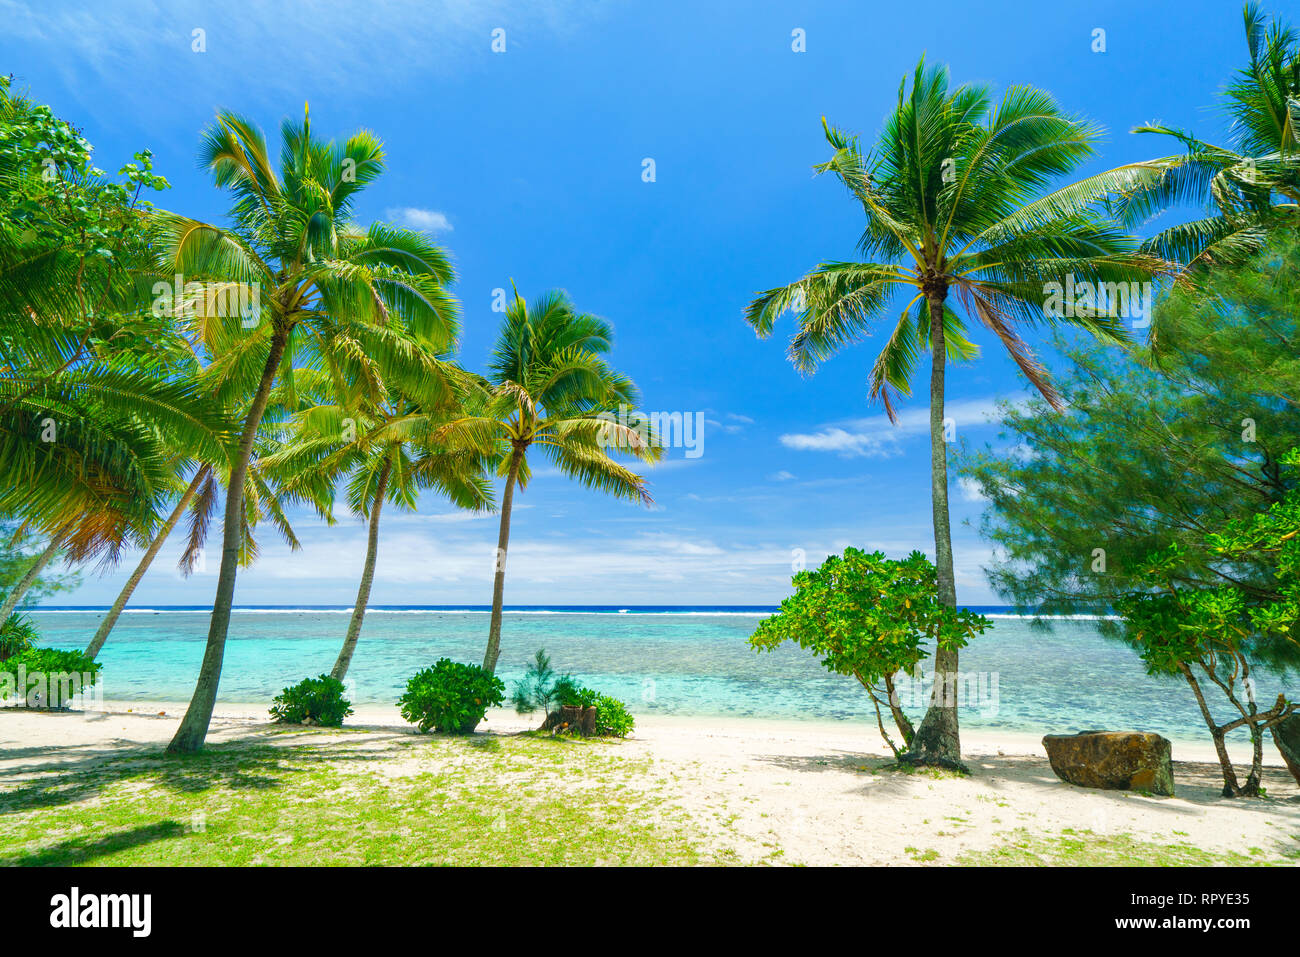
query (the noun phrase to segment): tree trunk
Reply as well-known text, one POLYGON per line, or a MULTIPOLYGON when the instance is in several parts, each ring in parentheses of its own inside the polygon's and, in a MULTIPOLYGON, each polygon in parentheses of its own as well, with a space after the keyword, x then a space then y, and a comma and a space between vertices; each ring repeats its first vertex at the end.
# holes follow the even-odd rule
MULTIPOLYGON (((938 295, 929 298, 932 351, 932 367, 930 389, 931 486, 938 600, 950 607, 956 607, 955 583, 948 502, 948 479, 944 422, 944 388, 946 357, 943 324, 944 299, 938 295)), ((935 684, 930 705, 903 761, 916 765, 930 765, 966 770, 961 760, 956 692, 958 653, 955 649, 935 649, 935 684)))
POLYGON ((181 724, 166 750, 171 753, 192 753, 201 749, 205 740, 218 690, 233 599, 242 534, 245 480, 258 428, 267 404, 287 342, 289 330, 276 328, 258 389, 246 418, 236 461, 232 463, 223 521, 223 550, 206 648, 194 694, 181 724))
POLYGON ((1241 791, 1236 774, 1226 747, 1224 735, 1213 718, 1198 682, 1187 664, 1182 662, 1179 667, 1185 679, 1191 688, 1197 701, 1199 708, 1210 732, 1221 767, 1224 780, 1224 787, 1221 793, 1225 797, 1236 797, 1241 791))
POLYGON ((58 552, 61 546, 63 536, 61 531, 50 538, 46 549, 36 557, 23 576, 14 586, 6 597, 3 605, 0 609, 0 625, 8 620, 23 597, 35 583, 41 571, 45 568, 58 552))
POLYGON ((95 659, 137 586, 144 576, 164 543, 191 502, 207 473, 205 468, 200 468, 175 508, 154 539, 107 614, 100 624, 85 652, 86 657, 95 659))
POLYGON ((884 680, 886 691, 888 695, 888 705, 898 730, 904 742, 904 747, 910 747, 915 735, 915 730, 910 720, 899 704, 895 684, 892 675, 887 675, 884 680))
POLYGON ((339 681, 344 681, 357 644, 372 586, 378 547, 380 515, 392 462, 391 458, 386 460, 379 476, 369 521, 368 547, 356 601, 343 646, 334 665, 331 676, 339 681))
POLYGON ((504 590, 505 568, 510 529, 511 513, 514 487, 523 453, 522 449, 515 446, 513 450, 502 501, 498 546, 495 558, 495 571, 492 609, 488 642, 483 667, 488 673, 494 673, 499 654, 504 590))

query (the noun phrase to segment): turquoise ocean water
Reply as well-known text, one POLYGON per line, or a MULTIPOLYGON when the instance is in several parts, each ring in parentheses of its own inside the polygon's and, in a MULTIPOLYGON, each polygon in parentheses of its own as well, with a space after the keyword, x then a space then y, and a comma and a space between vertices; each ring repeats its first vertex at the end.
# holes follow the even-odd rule
MULTIPOLYGON (((875 720, 869 699, 853 679, 826 673, 813 655, 791 646, 759 655, 745 639, 769 610, 601 609, 521 609, 506 612, 498 674, 511 686, 538 647, 545 647, 558 671, 569 671, 588 685, 627 701, 634 713, 818 720, 848 719, 875 720)), ((999 614, 993 627, 962 653, 964 727, 1042 734, 1096 728, 1153 730, 1177 740, 1202 740, 1206 732, 1190 693, 1182 682, 1147 677, 1136 655, 1123 644, 1103 638, 1092 620, 1061 620, 1048 633, 1032 628, 1025 619, 999 614)), ((348 609, 236 609, 230 630, 220 695, 224 702, 267 702, 287 684, 330 670, 348 623, 348 609)), ((349 679, 355 704, 393 704, 412 673, 441 657, 476 663, 481 660, 488 626, 487 611, 375 608, 369 611, 349 679)), ((101 653, 106 698, 122 700, 189 700, 206 640, 208 610, 140 609, 125 612, 101 653)), ((30 612, 49 646, 83 649, 103 613, 96 610, 37 610, 30 612)), ((1282 690, 1299 694, 1296 678, 1263 677, 1258 684, 1266 701, 1282 690)), ((925 685, 905 682, 899 691, 913 716, 923 712, 925 685)))

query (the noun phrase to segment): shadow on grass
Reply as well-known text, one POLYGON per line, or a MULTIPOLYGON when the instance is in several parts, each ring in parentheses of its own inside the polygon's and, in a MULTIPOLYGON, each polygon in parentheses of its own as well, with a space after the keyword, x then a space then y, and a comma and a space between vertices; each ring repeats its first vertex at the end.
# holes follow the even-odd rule
POLYGON ((66 866, 87 864, 102 856, 181 836, 187 832, 183 826, 173 821, 164 821, 107 835, 94 840, 70 840, 34 851, 0 856, 0 866, 66 866))
POLYGON ((143 779, 164 789, 181 794, 197 794, 219 786, 233 790, 265 790, 291 785, 294 778, 311 772, 314 764, 364 763, 382 761, 385 753, 308 745, 232 742, 213 745, 195 755, 171 755, 154 748, 137 747, 108 754, 80 747, 38 749, 47 762, 0 768, 0 815, 68 805, 96 797, 115 784, 143 779))

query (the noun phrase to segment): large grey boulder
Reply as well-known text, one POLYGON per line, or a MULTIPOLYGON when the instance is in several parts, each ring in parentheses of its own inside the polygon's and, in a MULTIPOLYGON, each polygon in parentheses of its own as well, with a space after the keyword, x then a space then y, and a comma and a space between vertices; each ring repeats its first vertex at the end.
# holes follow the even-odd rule
POLYGON ((1053 770, 1063 781, 1083 787, 1114 790, 1134 790, 1163 795, 1174 795, 1174 785, 1170 741, 1158 734, 1137 732, 1084 731, 1073 735, 1048 735, 1042 739, 1053 770))
POLYGON ((1300 711, 1289 716, 1272 729, 1275 742, 1289 770, 1298 783, 1300 783, 1300 711))

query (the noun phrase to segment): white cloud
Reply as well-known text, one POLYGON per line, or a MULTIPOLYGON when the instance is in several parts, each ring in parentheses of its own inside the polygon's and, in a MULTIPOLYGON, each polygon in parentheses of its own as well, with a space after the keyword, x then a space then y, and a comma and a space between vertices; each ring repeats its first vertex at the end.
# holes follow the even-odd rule
POLYGON ((435 232, 444 231, 452 231, 453 227, 446 215, 440 211, 415 207, 391 207, 385 210, 385 219, 391 222, 421 231, 435 232))
MULTIPOLYGON (((924 407, 906 409, 899 413, 897 423, 891 423, 886 415, 882 415, 829 424, 812 433, 788 433, 780 436, 781 443, 788 448, 805 451, 833 452, 845 457, 887 457, 901 453, 900 445, 904 439, 929 434, 929 410, 924 407)), ((963 427, 975 427, 988 424, 989 418, 996 413, 996 397, 950 401, 945 408, 945 418, 953 420, 959 433, 963 427)))
POLYGON ((985 502, 990 500, 989 497, 983 494, 982 489, 978 481, 966 476, 958 478, 958 484, 963 500, 971 502, 985 502))
POLYGON ((769 476, 772 481, 783 482, 792 480, 797 477, 791 472, 785 470, 781 470, 769 476))

